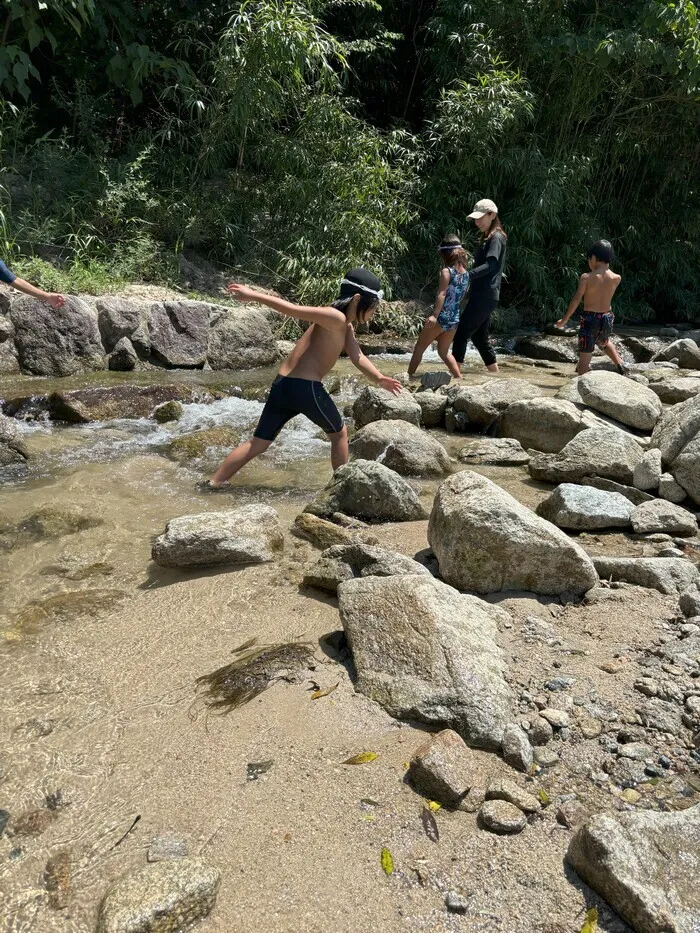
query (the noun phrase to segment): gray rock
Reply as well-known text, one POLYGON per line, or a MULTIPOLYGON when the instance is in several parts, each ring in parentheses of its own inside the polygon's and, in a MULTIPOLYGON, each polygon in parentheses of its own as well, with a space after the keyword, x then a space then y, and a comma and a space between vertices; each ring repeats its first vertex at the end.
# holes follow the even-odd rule
POLYGON ((616 373, 602 372, 590 372, 579 379, 577 388, 585 404, 597 411, 614 418, 624 424, 640 430, 652 430, 661 416, 661 402, 653 391, 616 373))
POLYGON ((647 745, 641 742, 629 742, 620 746, 618 753, 619 757, 626 758, 636 761, 645 761, 653 756, 653 750, 647 745))
POLYGON ((540 716, 550 723, 555 728, 560 729, 568 727, 569 723, 569 715, 563 710, 552 708, 546 708, 540 711, 540 716))
POLYGON ((201 368, 207 359, 211 306, 207 303, 195 301, 167 301, 152 305, 148 316, 148 333, 152 355, 166 366, 181 368, 201 368))
POLYGON ((700 912, 700 889, 697 882, 700 865, 700 807, 696 806, 681 812, 640 811, 618 814, 597 814, 580 827, 569 846, 566 858, 578 875, 604 899, 638 933, 662 933, 673 930, 677 933, 695 933, 700 912))
POLYGON ((478 762, 473 752, 459 735, 451 729, 445 729, 428 738, 415 752, 410 763, 408 775, 415 787, 428 799, 437 801, 447 807, 455 809, 459 807, 471 788, 478 781, 479 769, 478 762))
POLYGON ((428 540, 438 560, 443 580, 457 588, 483 594, 511 590, 524 590, 546 595, 576 594, 581 595, 597 583, 597 577, 590 559, 580 547, 557 528, 536 515, 491 481, 473 472, 465 471, 454 475, 441 484, 435 499, 429 522, 428 540))
POLYGON ((445 415, 448 402, 446 396, 430 391, 416 393, 413 397, 421 409, 421 424, 425 427, 435 427, 443 425, 445 421, 445 415))
POLYGON ((425 519, 427 514, 414 489, 399 475, 382 464, 372 461, 356 460, 337 469, 328 485, 305 510, 321 517, 327 517, 339 512, 374 522, 397 521, 411 521, 425 519))
POLYGON ((678 504, 684 501, 687 495, 685 489, 677 483, 671 473, 663 473, 660 479, 658 490, 660 497, 670 502, 678 504))
POLYGON ((13 301, 10 314, 15 331, 15 340, 20 366, 23 372, 44 376, 67 376, 86 371, 105 369, 106 364, 95 313, 84 301, 72 296, 67 296, 64 305, 57 309, 29 296, 23 296, 13 301))
POLYGON ((553 738, 553 729, 550 723, 538 715, 532 717, 530 727, 527 731, 528 737, 533 746, 544 746, 553 738))
POLYGON ((548 498, 540 503, 537 508, 537 514, 561 528, 576 530, 589 530, 614 527, 629 527, 630 517, 635 507, 626 497, 614 492, 607 492, 591 487, 565 483, 557 487, 548 498))
POLYGON ((570 402, 554 398, 535 398, 511 403, 503 414, 500 423, 500 432, 503 437, 514 438, 520 442, 525 449, 530 448, 548 453, 557 453, 578 434, 587 428, 580 409, 570 402))
POLYGON ((415 476, 439 476, 450 470, 450 459, 444 447, 433 437, 413 424, 398 420, 373 422, 360 429, 349 444, 349 452, 354 459, 375 460, 402 475, 415 476))
POLYGON ((20 432, 17 423, 1 414, 0 415, 0 467, 26 462, 29 458, 29 452, 20 432))
POLYGON ((462 462, 478 464, 511 466, 524 465, 530 461, 530 454, 525 451, 519 441, 511 438, 479 438, 470 441, 467 445, 460 450, 458 457, 462 462))
POLYGON ((123 340, 127 339, 130 345, 133 343, 132 338, 136 334, 136 339, 140 344, 140 348, 147 354, 150 348, 147 333, 148 308, 124 299, 113 297, 99 297, 95 304, 97 315, 99 330, 104 348, 107 353, 111 354, 123 340))
POLYGON ((455 730, 471 745, 498 751, 507 724, 511 719, 511 692, 504 678, 505 666, 503 655, 495 640, 498 624, 508 620, 506 612, 475 597, 460 594, 445 584, 425 576, 398 576, 385 578, 375 577, 355 579, 341 584, 338 590, 340 617, 348 637, 357 673, 357 689, 386 708, 396 718, 414 719, 455 730))
POLYGON ((315 565, 306 572, 303 579, 304 585, 324 589, 335 593, 340 583, 357 577, 405 575, 431 575, 426 567, 403 554, 380 547, 373 547, 358 543, 333 546, 325 550, 315 565))
POLYGON ((664 347, 664 343, 656 337, 640 338, 626 336, 621 338, 621 342, 631 353, 636 363, 647 363, 653 360, 657 353, 664 347))
POLYGON ((479 817, 484 828, 498 834, 515 834, 521 832, 527 824, 527 819, 524 813, 514 805, 502 800, 488 800, 482 806, 479 812, 479 817))
POLYGON ((593 562, 601 578, 607 580, 620 581, 657 590, 666 595, 679 595, 694 588, 700 577, 698 570, 691 562, 685 559, 669 558, 618 558, 594 557, 593 562))
POLYGON ((541 807, 539 800, 532 794, 513 781, 501 778, 492 780, 486 788, 485 800, 505 800, 527 814, 539 811, 541 807))
POLYGON ((512 403, 521 400, 539 397, 545 394, 539 387, 519 379, 500 379, 472 387, 453 387, 448 390, 447 396, 455 412, 464 414, 468 420, 470 429, 479 429, 488 427, 496 421, 502 411, 506 410, 512 403))
POLYGON ((633 482, 635 487, 640 490, 646 491, 657 490, 662 473, 661 453, 657 448, 653 448, 644 453, 642 458, 635 467, 633 477, 633 482))
POLYGON ((156 422, 163 424, 173 421, 177 421, 181 419, 184 412, 183 406, 176 399, 159 405, 153 410, 153 417, 156 422))
POLYGON ((17 349, 13 337, 14 329, 8 317, 4 318, 0 314, 0 375, 18 374, 20 371, 17 349), (3 336, 3 326, 7 326, 6 336, 3 336))
POLYGON ((445 896, 445 904, 449 912, 459 914, 463 914, 467 912, 469 908, 469 899, 466 897, 454 891, 448 891, 445 896))
POLYGON ((645 727, 657 731, 678 735, 682 732, 682 711, 678 705, 658 698, 650 698, 637 711, 645 727))
POLYGON ((172 833, 164 833, 154 837, 151 841, 147 854, 147 861, 151 863, 187 857, 189 853, 187 840, 183 837, 172 833))
POLYGON ((658 353, 654 359, 656 361, 676 361, 681 369, 700 370, 700 349, 693 339, 684 338, 675 341, 658 353))
POLYGON ((194 388, 183 384, 142 386, 124 384, 105 387, 91 388, 51 393, 46 399, 46 407, 52 420, 74 423, 87 423, 93 421, 105 421, 117 418, 140 418, 149 417, 157 405, 174 400, 184 402, 211 400, 212 396, 204 390, 194 388))
POLYGON ((256 308, 243 306, 233 309, 226 309, 218 307, 212 311, 212 324, 209 334, 207 354, 208 364, 215 370, 242 370, 274 364, 281 356, 268 315, 256 308))
POLYGON ((584 476, 581 480, 581 484, 585 486, 589 486, 606 491, 618 493, 626 498, 634 505, 638 505, 644 502, 653 501, 654 496, 630 486, 597 476, 584 476))
POLYGON ((220 872, 200 858, 182 858, 146 866, 110 886, 101 904, 96 933, 177 933, 207 915, 214 905, 220 882, 220 872))
POLYGON ((421 375, 420 381, 422 388, 435 389, 447 385, 451 382, 451 375, 449 372, 442 370, 426 372, 421 375))
POLYGON ((421 417, 421 407, 415 400, 411 393, 404 389, 396 396, 384 389, 366 386, 359 394, 353 405, 353 418, 358 429, 370 423, 385 420, 399 420, 403 422, 408 422, 419 428, 421 417))
POLYGON ((360 528, 347 528, 305 512, 297 516, 291 529, 292 533, 311 542, 316 546, 325 550, 335 545, 345 545, 355 543, 361 543, 378 546, 379 542, 376 536, 360 528))
POLYGON ((700 395, 667 409, 652 434, 652 446, 660 448, 663 462, 670 470, 676 480, 688 493, 696 503, 700 504, 700 395))
POLYGON ((555 362, 576 362, 578 357, 576 338, 565 336, 550 336, 526 335, 516 339, 513 350, 516 354, 528 358, 544 360, 555 362))
POLYGON ((542 454, 531 458, 528 469, 534 479, 557 483, 564 482, 580 482, 584 476, 594 475, 626 484, 632 483, 634 470, 643 455, 642 447, 628 436, 614 429, 601 426, 582 431, 557 454, 542 454))
POLYGON ((505 730, 502 742, 502 755, 505 762, 515 769, 528 773, 532 767, 533 761, 533 750, 526 732, 516 724, 510 723, 505 730))
POLYGON ((562 386, 555 394, 555 398, 570 402, 576 405, 584 405, 583 400, 578 390, 578 381, 580 377, 577 376, 562 386))
POLYGON ((547 747, 536 747, 534 750, 534 757, 537 764, 544 769, 554 767, 559 761, 559 755, 554 750, 547 747))
POLYGON ((108 356, 108 368, 113 371, 133 371, 137 366, 139 361, 138 356, 131 342, 127 337, 122 337, 108 356))
POLYGON ((634 531, 639 534, 663 533, 692 536, 696 534, 698 529, 697 521, 693 514, 680 506, 664 500, 658 499, 651 502, 644 503, 634 508, 630 518, 634 531))
POLYGON ((700 615, 700 592, 696 589, 690 589, 682 594, 679 599, 679 606, 681 611, 686 618, 693 618, 700 615))
POLYGON ((673 463, 672 470, 674 478, 686 491, 696 503, 700 505, 700 432, 693 440, 684 447, 682 452, 673 463))
POLYGON ((589 812, 579 800, 574 799, 564 801, 558 808, 556 815, 558 822, 567 828, 572 829, 582 824, 589 817, 589 812))
POLYGON ((255 504, 231 510, 178 517, 169 521, 163 534, 156 539, 152 548, 152 559, 162 567, 189 569, 212 565, 258 563, 274 560, 283 547, 283 535, 277 512, 269 506, 255 504))
POLYGON ((700 377, 678 377, 652 383, 650 387, 658 396, 663 403, 673 405, 683 402, 700 394, 700 377))

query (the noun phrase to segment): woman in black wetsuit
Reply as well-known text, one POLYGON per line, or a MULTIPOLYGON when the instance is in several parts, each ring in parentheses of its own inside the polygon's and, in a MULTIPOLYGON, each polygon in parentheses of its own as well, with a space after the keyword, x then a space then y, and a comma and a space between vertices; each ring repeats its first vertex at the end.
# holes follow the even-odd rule
POLYGON ((452 349, 455 360, 461 365, 464 360, 467 344, 470 339, 480 354, 489 372, 498 373, 498 366, 495 354, 489 343, 489 328, 491 315, 498 305, 502 274, 506 252, 506 235, 501 226, 496 204, 487 198, 477 202, 469 218, 474 220, 482 235, 482 241, 475 255, 474 266, 470 271, 471 287, 467 303, 461 315, 454 339, 452 349))

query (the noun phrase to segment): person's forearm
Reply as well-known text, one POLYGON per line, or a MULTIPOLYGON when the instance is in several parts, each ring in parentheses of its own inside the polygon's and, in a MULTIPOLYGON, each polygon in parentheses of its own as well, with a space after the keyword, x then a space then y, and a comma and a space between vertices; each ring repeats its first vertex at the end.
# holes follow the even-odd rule
POLYGON ((561 320, 563 324, 567 323, 576 311, 576 310, 580 303, 580 300, 574 300, 569 304, 568 310, 561 320))
POLYGON ((274 310, 286 316, 290 316, 296 318, 303 317, 304 313, 314 309, 295 304, 279 297, 260 292, 256 292, 255 301, 268 306, 274 310))
POLYGON ((493 256, 489 256, 484 263, 469 270, 471 280, 478 279, 494 272, 498 266, 497 261, 493 256))
POLYGON ((34 286, 30 283, 18 277, 12 283, 12 287, 28 295, 43 300, 47 300, 50 294, 34 286))
POLYGON ((360 354, 359 358, 355 361, 353 361, 355 366, 370 380, 376 382, 383 378, 383 374, 378 370, 364 354, 360 354))

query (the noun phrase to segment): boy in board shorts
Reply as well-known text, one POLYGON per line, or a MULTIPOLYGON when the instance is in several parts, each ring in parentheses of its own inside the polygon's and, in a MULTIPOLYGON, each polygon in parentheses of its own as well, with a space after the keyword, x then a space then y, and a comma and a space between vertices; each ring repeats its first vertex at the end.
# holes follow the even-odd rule
POLYGON ((578 344, 579 350, 579 360, 576 371, 579 376, 590 371, 590 365, 596 344, 612 360, 620 373, 625 373, 622 360, 610 339, 614 322, 614 316, 611 310, 611 300, 621 281, 621 276, 611 271, 609 266, 613 258, 613 249, 609 241, 601 240, 593 244, 587 252, 587 258, 590 272, 581 275, 578 287, 563 318, 556 322, 556 327, 564 327, 584 299, 584 310, 580 320, 578 344))
POLYGON ((344 350, 354 365, 372 382, 396 395, 401 392, 401 382, 382 375, 362 352, 355 336, 353 325, 370 321, 383 295, 378 278, 366 269, 356 268, 347 273, 341 283, 339 298, 327 307, 304 307, 240 284, 230 284, 227 291, 239 300, 264 304, 284 315, 312 323, 281 366, 273 384, 253 437, 233 450, 208 482, 203 484, 203 489, 217 489, 225 484, 247 463, 267 450, 286 423, 298 414, 303 414, 325 432, 331 444, 331 463, 334 470, 348 461, 347 431, 340 413, 322 383, 344 350))

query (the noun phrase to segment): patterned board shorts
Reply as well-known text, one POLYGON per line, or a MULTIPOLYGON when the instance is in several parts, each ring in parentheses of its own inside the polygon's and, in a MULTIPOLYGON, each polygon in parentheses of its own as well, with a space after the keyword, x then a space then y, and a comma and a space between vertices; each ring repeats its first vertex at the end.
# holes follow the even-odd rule
POLYGON ((578 342, 579 351, 583 353, 593 353, 597 344, 601 349, 606 347, 613 329, 614 319, 614 314, 610 312, 606 313, 584 312, 580 318, 580 324, 578 342))

